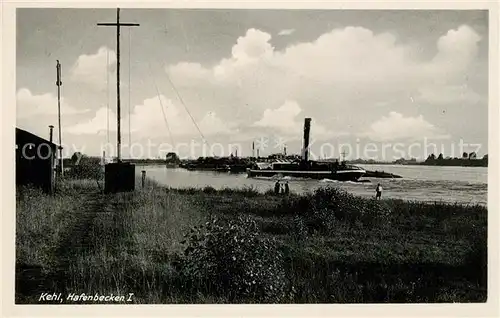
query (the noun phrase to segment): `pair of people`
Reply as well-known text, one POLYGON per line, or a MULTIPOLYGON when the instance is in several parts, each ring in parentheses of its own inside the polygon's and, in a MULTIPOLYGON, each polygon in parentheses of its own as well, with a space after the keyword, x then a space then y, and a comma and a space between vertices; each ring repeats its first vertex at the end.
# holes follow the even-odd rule
POLYGON ((275 184, 274 191, 276 195, 283 194, 289 194, 289 188, 288 181, 284 181, 286 182, 284 184, 279 181, 278 180, 275 184))

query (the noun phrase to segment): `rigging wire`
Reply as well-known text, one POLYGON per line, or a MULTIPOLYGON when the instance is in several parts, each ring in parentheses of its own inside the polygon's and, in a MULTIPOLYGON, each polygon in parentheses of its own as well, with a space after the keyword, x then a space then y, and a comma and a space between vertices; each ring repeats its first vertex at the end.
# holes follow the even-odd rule
POLYGON ((151 77, 153 80, 157 94, 158 99, 160 104, 160 106, 163 116, 169 135, 172 145, 172 147, 175 145, 173 137, 168 121, 161 98, 161 94, 153 75, 151 68, 151 64, 149 64, 149 69, 151 77))
MULTIPOLYGON (((197 123, 196 122, 185 103, 177 89, 167 72, 165 72, 166 75, 169 82, 176 94, 179 100, 183 106, 192 121, 199 133, 202 138, 204 144, 208 146, 208 142, 197 123)), ((181 25, 186 45, 186 51, 189 51, 189 47, 187 41, 187 39, 183 25, 181 25)), ((159 95, 159 91, 158 88, 155 82, 156 90, 157 88, 157 92, 159 95)), ((164 115, 165 121, 167 122, 165 114, 164 115)), ((163 111, 163 106, 162 108, 162 113, 163 111)), ((149 65, 150 67, 151 69, 151 65, 149 65)), ((168 127, 168 123, 167 123, 167 127, 168 127)), ((161 104, 161 99, 160 102, 161 104)))
POLYGON ((183 100, 177 89, 170 78, 167 72, 166 73, 167 79, 174 90, 178 98, 188 114, 192 121, 196 127, 202 138, 204 143, 208 145, 208 143, 206 139, 198 125, 193 117, 190 112, 183 100))

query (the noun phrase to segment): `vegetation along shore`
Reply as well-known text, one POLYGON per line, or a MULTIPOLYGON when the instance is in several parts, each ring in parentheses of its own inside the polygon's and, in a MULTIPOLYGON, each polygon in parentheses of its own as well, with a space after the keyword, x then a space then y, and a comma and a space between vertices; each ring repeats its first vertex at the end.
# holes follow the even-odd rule
POLYGON ((487 208, 483 206, 416 202, 386 199, 380 201, 357 197, 336 188, 325 188, 306 195, 261 193, 250 188, 238 189, 174 189, 163 187, 148 179, 143 190, 139 180, 134 193, 102 194, 98 181, 69 173, 52 197, 30 187, 18 187, 16 197, 16 303, 37 303, 42 292, 128 295, 134 292, 134 303, 343 303, 408 302, 486 302, 487 208))

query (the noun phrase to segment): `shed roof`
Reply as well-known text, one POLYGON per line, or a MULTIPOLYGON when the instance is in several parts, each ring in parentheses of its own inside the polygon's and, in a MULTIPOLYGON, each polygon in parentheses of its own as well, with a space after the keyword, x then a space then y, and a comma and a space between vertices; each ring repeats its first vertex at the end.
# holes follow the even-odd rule
POLYGON ((21 140, 28 140, 31 142, 41 144, 41 143, 45 143, 50 145, 54 147, 58 146, 54 143, 41 137, 20 128, 16 127, 16 144, 21 140))

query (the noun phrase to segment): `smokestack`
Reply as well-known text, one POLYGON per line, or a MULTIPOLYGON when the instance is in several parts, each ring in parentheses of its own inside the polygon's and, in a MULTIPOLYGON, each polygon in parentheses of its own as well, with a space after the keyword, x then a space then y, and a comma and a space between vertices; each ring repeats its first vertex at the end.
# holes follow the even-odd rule
POLYGON ((287 151, 286 144, 284 147, 284 153, 285 157, 287 154, 286 149, 287 151))
POLYGON ((257 149, 257 158, 260 158, 259 151, 259 149, 257 149))
POLYGON ((49 125, 49 140, 52 144, 53 140, 53 130, 54 126, 53 125, 49 125))
POLYGON ((252 157, 255 157, 255 145, 253 141, 252 144, 252 157))
POLYGON ((309 142, 310 128, 311 118, 305 118, 304 123, 304 138, 303 151, 302 158, 304 162, 307 162, 309 158, 309 142))

